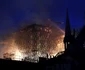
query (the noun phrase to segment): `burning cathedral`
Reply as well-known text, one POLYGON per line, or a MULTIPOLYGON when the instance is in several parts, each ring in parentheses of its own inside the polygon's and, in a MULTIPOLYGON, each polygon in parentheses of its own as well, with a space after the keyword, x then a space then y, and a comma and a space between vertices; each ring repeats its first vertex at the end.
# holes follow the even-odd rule
POLYGON ((10 36, 9 40, 7 40, 5 44, 6 48, 5 47, 4 52, 5 50, 3 58, 7 58, 5 59, 11 58, 13 60, 22 60, 20 61, 24 60, 33 62, 38 61, 40 57, 47 58, 53 58, 53 57, 58 55, 58 53, 64 51, 64 54, 67 55, 68 55, 74 58, 75 59, 79 59, 80 61, 80 59, 84 61, 84 55, 83 55, 85 52, 84 44, 85 42, 85 36, 84 38, 85 34, 84 35, 85 31, 85 26, 83 27, 79 33, 80 34, 76 34, 76 32, 74 28, 73 33, 70 26, 70 25, 68 13, 68 11, 67 9, 66 16, 66 23, 65 32, 61 29, 54 23, 50 20, 45 21, 43 24, 34 22, 30 24, 25 27, 21 28, 21 29, 14 33, 10 36), (83 59, 80 58, 82 57, 83 59), (64 48, 65 46, 65 50, 64 48))
POLYGON ((37 60, 40 58, 38 57, 50 58, 57 55, 57 53, 61 52, 59 51, 64 51, 64 46, 63 41, 64 35, 64 31, 61 29, 54 23, 50 20, 47 20, 45 23, 41 24, 33 23, 23 28, 22 28, 18 31, 14 33, 13 34, 11 38, 10 37, 10 42, 12 43, 8 44, 10 46, 6 49, 7 51, 4 56, 6 59, 8 56, 7 52, 8 53, 10 53, 9 57, 10 57, 14 60, 20 60, 25 58, 28 59, 33 60, 37 60), (14 55, 11 55, 12 54, 14 55))

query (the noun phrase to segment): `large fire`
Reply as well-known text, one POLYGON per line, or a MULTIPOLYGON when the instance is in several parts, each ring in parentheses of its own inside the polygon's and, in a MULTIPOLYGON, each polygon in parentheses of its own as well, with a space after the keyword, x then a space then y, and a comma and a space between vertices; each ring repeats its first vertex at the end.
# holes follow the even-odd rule
POLYGON ((8 38, 10 39, 5 42, 5 46, 6 46, 4 50, 4 56, 2 57, 7 58, 11 58, 13 60, 21 60, 25 58, 26 57, 30 57, 28 58, 34 59, 38 57, 47 57, 47 54, 49 54, 49 56, 56 56, 58 52, 59 53, 60 51, 64 51, 64 46, 63 41, 64 35, 64 31, 58 27, 54 27, 53 25, 48 25, 46 24, 45 26, 36 24, 31 24, 33 25, 30 25, 13 34, 10 38, 8 38))
POLYGON ((8 41, 8 43, 4 45, 8 46, 6 47, 5 48, 3 56, 5 58, 11 58, 13 60, 22 60, 24 57, 23 53, 20 51, 14 41, 14 39, 10 39, 12 40, 8 41), (9 43, 10 43, 10 44, 9 45, 9 43))

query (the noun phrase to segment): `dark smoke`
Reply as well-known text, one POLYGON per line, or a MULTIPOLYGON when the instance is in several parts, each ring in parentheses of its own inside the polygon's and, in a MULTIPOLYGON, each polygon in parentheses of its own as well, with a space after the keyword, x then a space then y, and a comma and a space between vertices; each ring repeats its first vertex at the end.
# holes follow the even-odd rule
MULTIPOLYGON (((41 22, 38 23, 34 22, 33 24, 33 22, 29 25, 25 27, 24 27, 17 32, 15 34, 15 43, 19 46, 17 47, 21 50, 24 50, 24 53, 28 53, 26 54, 34 52, 39 52, 43 54, 45 53, 46 54, 51 54, 49 55, 57 53, 59 51, 58 46, 59 48, 58 44, 62 43, 63 45, 63 37, 62 37, 64 34, 63 30, 62 30, 56 25, 49 20, 46 21, 43 22, 45 23, 39 23, 41 22)), ((63 46, 59 46, 62 47, 63 50, 63 46)))

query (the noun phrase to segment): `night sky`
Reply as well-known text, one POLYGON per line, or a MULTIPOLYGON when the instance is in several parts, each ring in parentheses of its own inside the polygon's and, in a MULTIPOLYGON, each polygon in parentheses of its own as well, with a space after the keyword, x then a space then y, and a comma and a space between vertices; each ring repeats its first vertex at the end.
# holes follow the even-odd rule
MULTIPOLYGON (((3 35, 8 34, 16 30, 22 25, 24 24, 22 22, 31 20, 31 19, 39 17, 37 18, 50 18, 52 21, 57 22, 57 21, 61 22, 65 22, 66 12, 66 8, 68 8, 69 12, 69 16, 72 29, 73 28, 81 28, 84 24, 84 17, 83 19, 84 15, 85 5, 85 0, 0 0, 0 35, 3 35)), ((62 25, 63 29, 65 27, 65 23, 63 24, 62 25)))

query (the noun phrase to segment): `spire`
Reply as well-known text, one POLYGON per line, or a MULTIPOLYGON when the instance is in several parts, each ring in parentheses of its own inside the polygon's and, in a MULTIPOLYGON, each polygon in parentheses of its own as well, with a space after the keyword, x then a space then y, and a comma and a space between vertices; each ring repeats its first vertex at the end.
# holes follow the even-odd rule
POLYGON ((70 25, 68 13, 68 8, 66 11, 66 22, 65 33, 64 42, 65 46, 65 50, 67 50, 68 46, 72 41, 72 38, 70 25))
POLYGON ((66 37, 70 37, 71 35, 71 29, 69 19, 68 13, 68 9, 67 7, 66 14, 66 24, 65 31, 65 35, 66 37))

